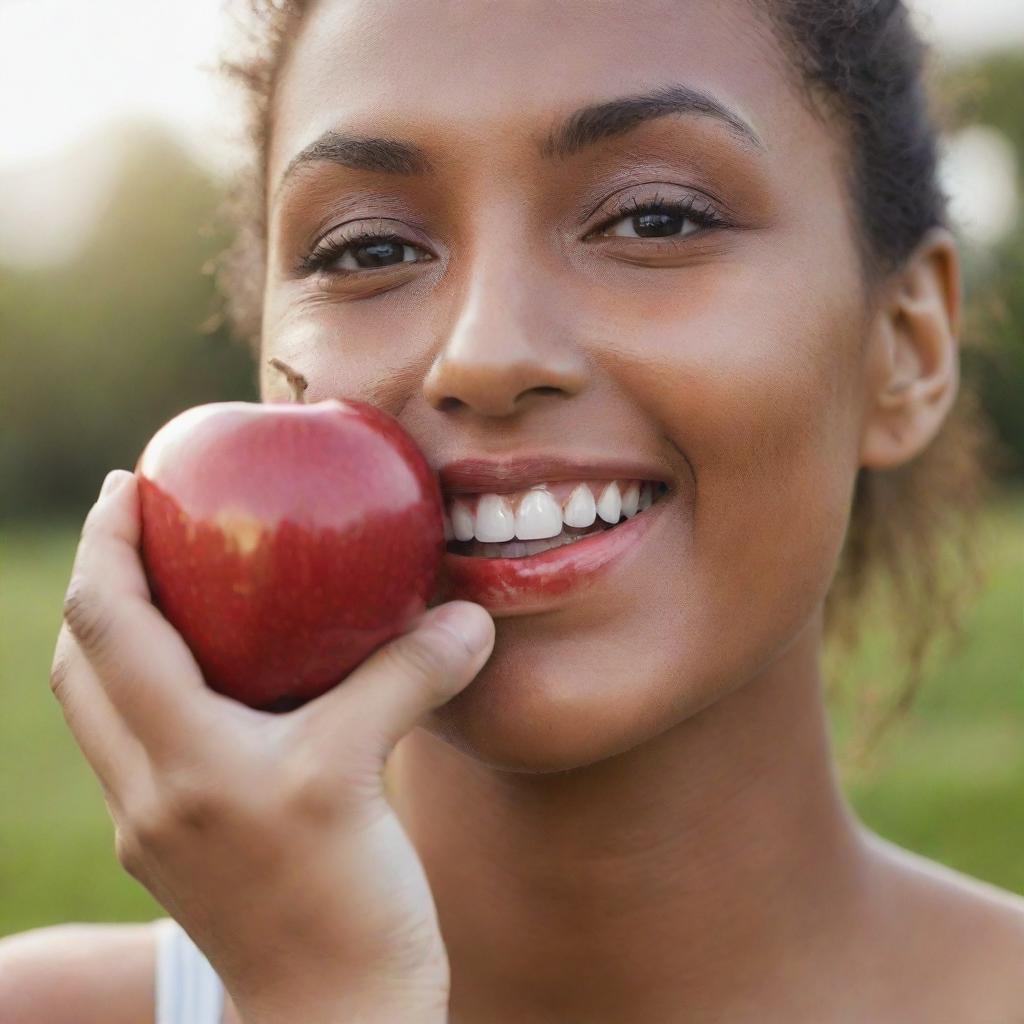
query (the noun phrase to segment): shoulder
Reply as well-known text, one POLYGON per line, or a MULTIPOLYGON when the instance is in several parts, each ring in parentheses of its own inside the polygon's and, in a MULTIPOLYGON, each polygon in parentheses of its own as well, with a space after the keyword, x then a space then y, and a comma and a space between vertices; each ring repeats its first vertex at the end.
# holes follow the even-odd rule
POLYGON ((872 836, 870 840, 878 859, 876 923, 885 934, 901 974, 908 987, 917 980, 951 1019, 991 1021, 995 1024, 1024 1024, 1024 898, 872 836))
MULTIPOLYGON (((0 939, 0 1023, 5 1024, 133 1024, 154 1018, 157 933, 160 921, 129 925, 73 923, 41 928, 0 939)), ((225 995, 224 1024, 240 1024, 240 1019, 228 994, 225 995)))
POLYGON ((152 1018, 154 1002, 155 928, 153 923, 126 925, 76 923, 45 927, 0 939, 0 1005, 4 1024, 134 1024, 152 1018))

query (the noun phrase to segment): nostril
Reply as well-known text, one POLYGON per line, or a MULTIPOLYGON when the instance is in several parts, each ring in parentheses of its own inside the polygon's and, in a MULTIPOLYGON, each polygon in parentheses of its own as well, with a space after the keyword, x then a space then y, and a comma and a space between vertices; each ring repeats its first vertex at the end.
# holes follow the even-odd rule
POLYGON ((543 385, 537 385, 525 389, 517 393, 515 397, 512 401, 512 407, 517 409, 525 403, 532 399, 543 396, 559 396, 568 397, 568 392, 564 389, 557 386, 543 385))

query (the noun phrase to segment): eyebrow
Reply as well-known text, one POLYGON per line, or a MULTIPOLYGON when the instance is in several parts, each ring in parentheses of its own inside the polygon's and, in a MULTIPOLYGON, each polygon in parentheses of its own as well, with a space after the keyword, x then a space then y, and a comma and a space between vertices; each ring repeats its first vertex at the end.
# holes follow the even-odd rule
POLYGON ((745 120, 709 93, 684 85, 670 85, 651 92, 622 97, 588 106, 574 112, 544 140, 540 151, 546 158, 563 159, 605 139, 624 134, 651 120, 673 114, 694 115, 716 119, 721 122, 738 138, 761 149, 763 144, 756 132, 745 120))
MULTIPOLYGON (((741 117, 710 94, 690 86, 672 85, 646 93, 626 96, 586 106, 575 111, 542 140, 539 147, 542 156, 549 159, 564 159, 600 142, 632 131, 644 123, 673 114, 692 115, 717 119, 741 140, 762 149, 763 144, 754 129, 741 117)), ((316 162, 328 162, 371 173, 411 176, 427 175, 434 170, 425 150, 414 143, 386 137, 365 137, 329 130, 293 157, 281 177, 276 190, 299 168, 316 162)))

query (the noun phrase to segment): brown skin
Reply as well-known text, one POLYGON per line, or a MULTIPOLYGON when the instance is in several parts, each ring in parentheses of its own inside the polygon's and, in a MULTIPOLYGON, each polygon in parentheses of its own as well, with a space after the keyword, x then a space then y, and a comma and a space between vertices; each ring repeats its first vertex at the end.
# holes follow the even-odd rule
MULTIPOLYGON (((392 758, 393 803, 430 881, 451 971, 450 1024, 741 1024, 1010 1024, 1024 1019, 1024 902, 893 847, 861 827, 843 799, 830 752, 820 669, 823 603, 844 537, 857 468, 900 466, 932 440, 956 394, 959 305, 957 253, 946 233, 930 235, 899 274, 867 286, 844 174, 851 160, 840 125, 810 109, 771 33, 744 1, 646 3, 323 0, 302 27, 277 97, 271 158, 263 400, 288 398, 288 383, 266 360, 279 357, 308 379, 307 402, 333 396, 369 399, 397 415, 435 465, 459 457, 523 453, 647 458, 674 479, 664 513, 633 560, 599 585, 546 613, 498 618, 495 650, 475 681, 404 737, 392 758), (709 91, 752 124, 763 144, 754 147, 707 117, 665 117, 557 163, 541 158, 534 141, 576 107, 679 82, 709 91), (291 271, 315 240, 346 220, 380 218, 435 258, 344 280, 291 271), (328 128, 398 137, 424 146, 437 170, 430 176, 371 175, 320 162, 275 188, 291 158, 328 128), (672 242, 591 235, 623 199, 680 198, 698 189, 717 196, 732 224, 672 242)), ((151 958, 143 976, 99 936, 67 951, 65 933, 8 945, 0 993, 19 997, 28 1021, 120 1024, 152 1013, 151 958), (122 1002, 103 1002, 95 980, 117 969, 122 1002)), ((345 723, 365 720, 374 695, 409 689, 394 659, 387 674, 357 670, 317 718, 338 754, 312 761, 330 788, 344 784, 335 765, 358 740, 345 723)), ((93 680, 63 662, 54 684, 96 770, 117 745, 93 680)), ((302 931, 352 923, 319 833, 295 859, 324 913, 302 931), (312 885, 309 865, 320 864, 330 884, 312 885)), ((134 535, 128 500, 102 501, 91 533, 134 535)), ((165 851, 158 868, 183 875, 175 889, 195 903, 200 866, 165 851)), ((294 1019, 309 974, 309 945, 286 972, 300 988, 271 1019, 294 1019)), ((329 960, 324 994, 336 1001, 355 986, 351 965, 329 960)), ((231 742, 215 790, 252 776, 231 742)), ((188 921, 196 931, 236 887, 215 886, 188 921)))
MULTIPOLYGON (((974 890, 869 835, 842 798, 830 755, 820 673, 823 604, 843 541, 857 468, 897 466, 916 456, 935 435, 957 392, 958 258, 948 234, 932 233, 899 275, 867 284, 845 174, 850 159, 840 124, 811 110, 768 27, 745 2, 387 3, 321 2, 301 28, 275 100, 263 356, 282 357, 309 379, 308 402, 337 395, 374 401, 398 417, 436 466, 453 458, 542 450, 568 456, 644 456, 673 475, 672 507, 631 564, 553 612, 499 619, 495 651, 475 682, 401 742, 392 763, 396 808, 426 866, 451 963, 453 1024, 645 1020, 937 1020, 962 998, 975 1012, 1000 974, 990 946, 953 976, 933 973, 954 954, 934 925, 979 926, 993 915, 1022 943, 1021 904, 974 890), (577 107, 678 82, 708 91, 750 123, 764 144, 758 149, 706 116, 666 116, 559 162, 541 157, 535 141, 577 107), (341 223, 379 219, 434 259, 349 277, 294 274, 294 262, 341 223), (276 188, 291 158, 327 129, 404 139, 425 148, 436 171, 411 178, 315 163, 276 188), (718 197, 731 225, 673 241, 585 236, 618 213, 616 199, 683 198, 698 189, 718 197)), ((280 399, 278 374, 264 370, 263 400, 280 399)))

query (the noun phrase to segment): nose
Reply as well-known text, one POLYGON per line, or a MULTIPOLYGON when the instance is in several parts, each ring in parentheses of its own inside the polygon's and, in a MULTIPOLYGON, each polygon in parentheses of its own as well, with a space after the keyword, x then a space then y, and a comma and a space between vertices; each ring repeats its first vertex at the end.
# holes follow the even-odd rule
POLYGON ((507 249, 502 267, 478 268, 460 301, 452 328, 423 382, 424 393, 431 406, 444 412, 465 408, 487 417, 511 417, 543 396, 569 398, 585 388, 589 369, 584 352, 568 338, 568 326, 558 312, 566 305, 531 276, 525 275, 509 261, 507 249))

